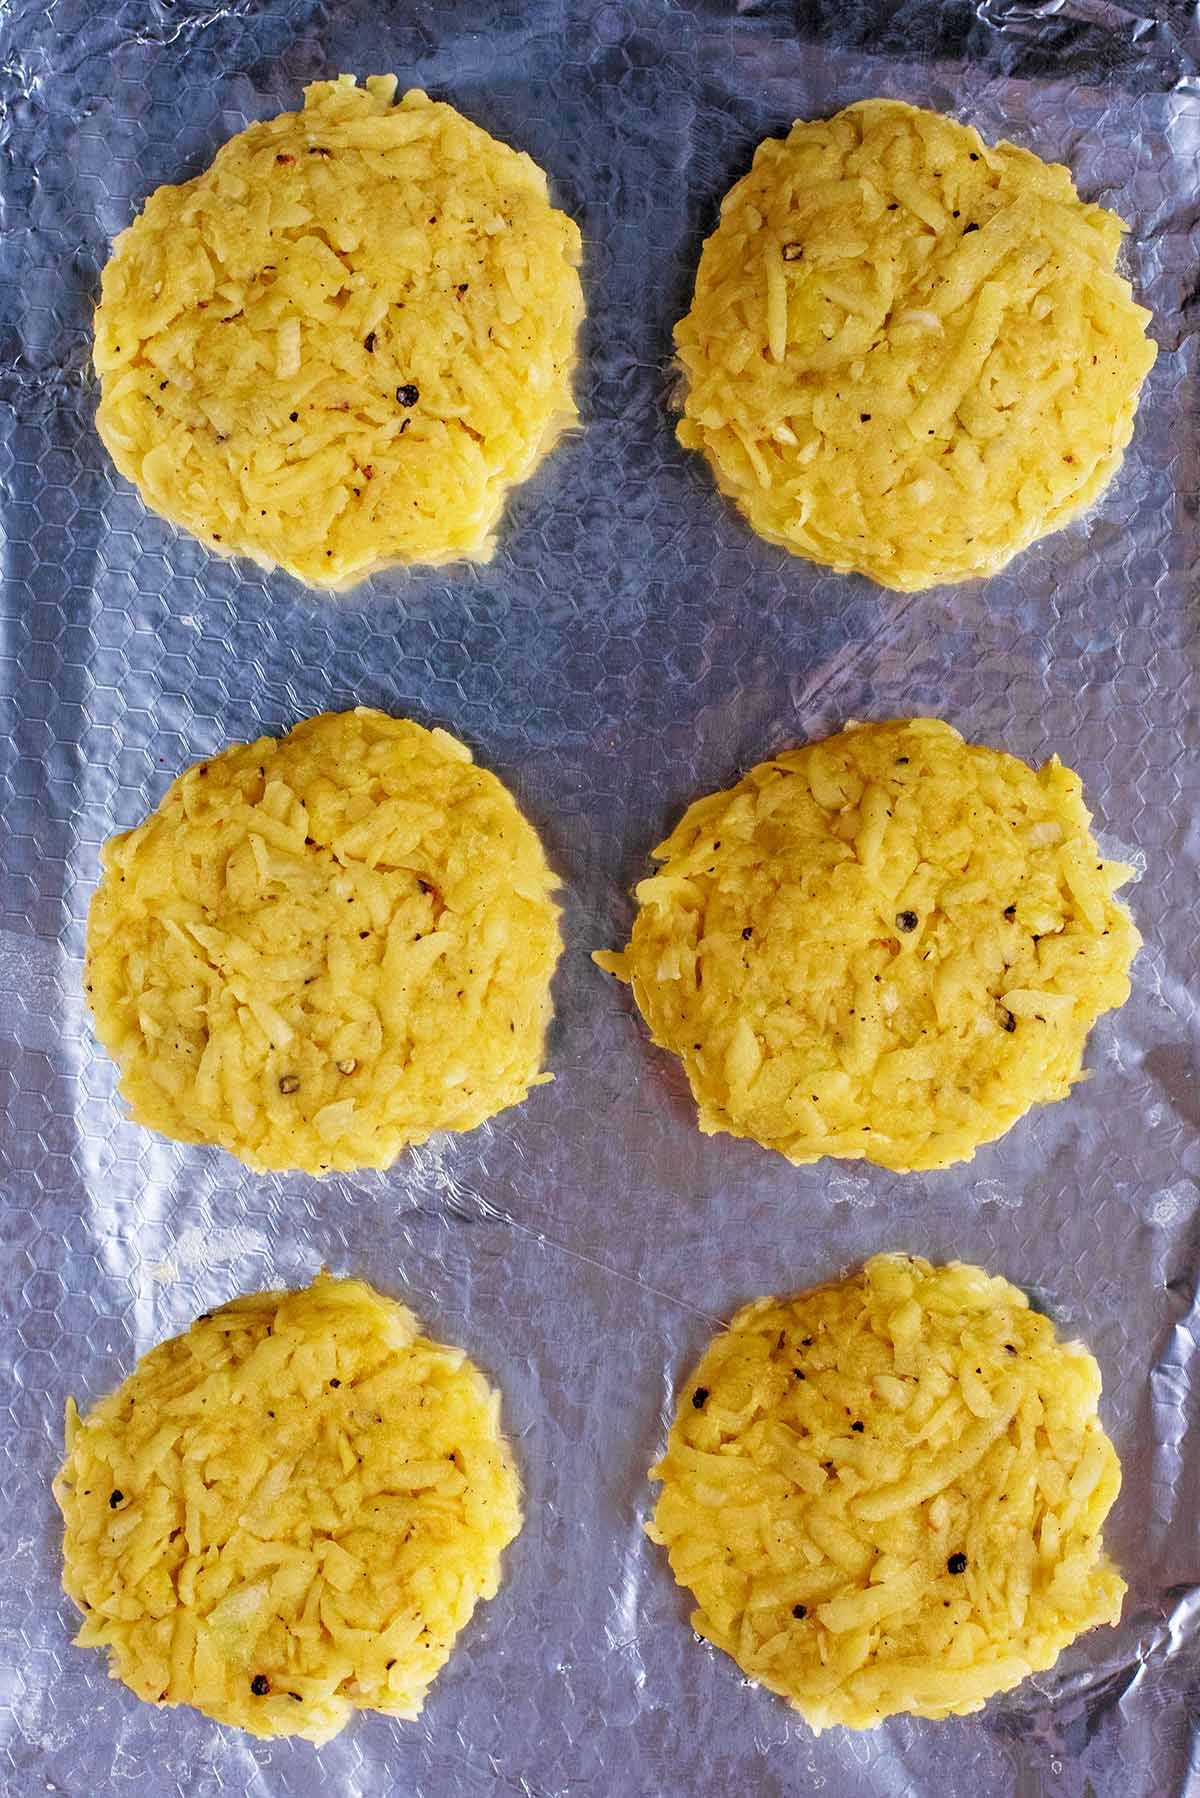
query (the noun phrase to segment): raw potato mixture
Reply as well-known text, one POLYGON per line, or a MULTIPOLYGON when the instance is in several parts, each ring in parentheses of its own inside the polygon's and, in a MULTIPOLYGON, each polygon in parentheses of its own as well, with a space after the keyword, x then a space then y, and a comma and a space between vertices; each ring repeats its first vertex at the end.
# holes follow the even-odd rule
POLYGON ((552 875, 536 835, 496 776, 474 767, 468 748, 447 734, 363 708, 304 721, 285 737, 232 747, 180 775, 148 821, 104 846, 102 879, 89 911, 84 982, 100 1040, 121 1065, 121 1090, 136 1120, 180 1141, 217 1143, 256 1169, 380 1169, 438 1129, 467 1130, 522 1098, 539 1082, 553 971, 561 947, 552 875))
POLYGON ((266 1292, 236 1300, 150 1352, 126 1381, 81 1421, 68 1404, 67 1457, 53 1487, 65 1520, 64 1586, 86 1615, 77 1643, 108 1648, 111 1673, 151 1703, 194 1705, 207 1715, 264 1737, 298 1735, 320 1744, 338 1732, 357 1708, 413 1718, 479 1599, 496 1595, 502 1552, 521 1527, 519 1485, 499 1423, 499 1396, 462 1352, 421 1338, 411 1313, 358 1281, 321 1278, 301 1293, 266 1292))
POLYGON ((388 564, 489 557, 505 497, 577 414, 569 383, 582 304, 579 229, 548 202, 546 177, 536 164, 416 89, 394 104, 395 76, 372 76, 361 90, 347 76, 309 86, 303 110, 250 126, 223 146, 208 171, 182 186, 162 186, 114 243, 95 320, 94 361, 103 389, 96 427, 120 471, 137 484, 147 504, 221 553, 245 555, 321 587, 341 588, 388 564))
POLYGON ((676 329, 677 351, 688 385, 679 441, 706 454, 719 484, 761 535, 808 559, 906 592, 995 572, 1020 550, 1085 510, 1113 478, 1130 438, 1139 390, 1157 351, 1144 335, 1150 317, 1115 270, 1124 225, 1115 214, 1079 200, 1068 171, 1004 142, 989 148, 971 127, 897 101, 878 100, 854 104, 827 121, 796 123, 786 139, 761 143, 750 172, 726 195, 718 228, 703 248, 691 311, 676 329))
POLYGON ((1009 754, 968 745, 942 721, 918 719, 852 727, 830 739, 781 754, 753 769, 736 787, 694 803, 655 856, 662 869, 637 887, 639 909, 627 949, 594 958, 631 985, 655 1042, 681 1057, 697 1102, 701 1130, 751 1137, 801 1165, 825 1155, 866 1159, 899 1172, 944 1167, 1000 1135, 1034 1103, 1060 1099, 1082 1075, 1082 1053, 1093 1022, 1129 996, 1128 968, 1141 940, 1129 914, 1112 896, 1132 870, 1099 855, 1077 777, 1054 759, 1037 773, 1009 754))
POLYGON ((1097 1417, 1100 1369, 1081 1344, 1063 1344, 1017 1288, 970 1266, 880 1254, 856 1276, 785 1301, 762 1299, 746 1307, 711 1345, 685 1388, 664 1457, 650 1475, 664 1485, 648 1534, 667 1548, 676 1580, 695 1594, 694 1629, 730 1654, 749 1677, 787 1698, 812 1727, 870 1727, 900 1711, 933 1718, 979 1710, 987 1698, 1045 1669, 1080 1632, 1119 1619, 1125 1585, 1101 1548, 1101 1527, 1121 1485, 1118 1458, 1097 1417))

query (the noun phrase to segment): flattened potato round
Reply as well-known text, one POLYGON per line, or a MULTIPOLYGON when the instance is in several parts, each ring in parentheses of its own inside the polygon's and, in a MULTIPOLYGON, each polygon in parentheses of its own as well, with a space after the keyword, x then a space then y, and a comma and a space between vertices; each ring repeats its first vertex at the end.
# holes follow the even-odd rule
POLYGON ((692 1624, 756 1681, 785 1697, 816 1732, 834 1724, 865 1729, 900 1711, 933 1718, 978 1711, 987 1698, 1048 1667, 1079 1633, 1119 1618, 1125 1585, 1102 1549, 1101 1526, 1120 1488, 1120 1464, 1097 1416, 1100 1370, 1082 1344, 1063 1344, 1018 1288, 976 1267, 878 1255, 858 1275, 787 1300, 762 1299, 744 1308, 710 1347, 684 1389, 665 1455, 650 1474, 663 1487, 648 1535, 667 1548, 676 1580, 698 1600, 692 1624))
POLYGON ((760 144, 751 171, 726 195, 718 228, 703 248, 691 310, 676 329, 677 352, 688 385, 679 441, 704 452, 718 481, 760 535, 811 561, 907 592, 996 572, 1017 552, 1089 507, 1115 474, 1131 435, 1139 390, 1157 352, 1144 333, 1150 317, 1115 270, 1123 226, 1117 215, 1079 199, 1068 171, 1004 142, 990 148, 969 126, 898 102, 877 100, 854 104, 827 121, 796 122, 787 138, 760 144))
POLYGON ((758 765, 733 789, 696 802, 654 855, 663 867, 636 889, 639 909, 627 949, 594 958, 631 985, 655 1042, 681 1056, 696 1099, 701 1130, 751 1137, 799 1164, 827 1156, 865 1159, 898 1171, 939 1168, 970 1157, 1036 1103, 1060 1099, 1080 1077, 1085 1041, 1098 1016, 1125 1001, 1139 932, 1112 893, 1132 871, 1098 854, 1078 778, 1054 759, 1038 772, 1006 753, 969 745, 942 721, 921 719, 859 726, 758 765))
POLYGON ((183 186, 160 187, 112 248, 95 320, 94 361, 102 386, 96 427, 120 472, 137 484, 147 505, 223 554, 244 555, 320 587, 341 588, 386 565, 489 557, 506 495, 577 416, 570 381, 581 306, 579 229, 549 204, 546 177, 535 163, 416 89, 394 104, 395 77, 371 77, 361 90, 347 76, 307 87, 304 110, 252 125, 222 146, 209 170, 183 186))
POLYGON ((178 777, 151 818, 103 847, 103 876, 89 910, 84 981, 98 1037, 120 1065, 122 1092, 136 1121, 181 1141, 218 1144, 256 1169, 381 1169, 436 1130, 469 1130, 539 1085, 552 975, 561 946, 551 873, 536 835, 504 787, 449 734, 363 709, 307 719, 283 738, 234 746, 178 777))
POLYGON ((264 1737, 298 1735, 320 1744, 338 1732, 357 1708, 414 1718, 477 1602, 498 1590, 501 1553, 521 1527, 518 1479, 499 1422, 499 1396, 462 1352, 421 1338, 412 1314, 359 1281, 321 1277, 306 1291, 258 1293, 230 1303, 147 1354, 123 1384, 82 1419, 68 1403, 66 1460, 53 1485, 64 1519, 64 1588, 86 1615, 76 1643, 108 1649, 111 1673, 150 1703, 194 1705, 210 1717, 264 1737))

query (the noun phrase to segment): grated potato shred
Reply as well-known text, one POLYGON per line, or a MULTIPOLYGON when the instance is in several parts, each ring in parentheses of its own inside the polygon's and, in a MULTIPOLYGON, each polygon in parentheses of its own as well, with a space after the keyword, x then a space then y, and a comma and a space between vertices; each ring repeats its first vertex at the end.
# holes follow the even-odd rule
POLYGON ((504 500, 577 415, 570 382, 582 305, 579 229, 549 203, 546 177, 535 163, 416 89, 395 102, 395 76, 371 76, 361 89, 347 76, 307 87, 304 110, 252 125, 222 146, 209 170, 182 186, 162 186, 113 245, 95 318, 94 363, 102 385, 96 426, 119 471, 138 486, 147 505, 223 554, 247 556, 319 587, 340 589, 389 564, 489 558, 504 500))
POLYGON ((816 1732, 833 1725, 868 1728, 901 1711, 932 1718, 977 1712, 988 1698, 1051 1666, 1080 1632, 1119 1620, 1125 1585, 1101 1547, 1101 1528, 1121 1486, 1119 1460, 1097 1417, 1100 1369, 1082 1344, 1057 1342, 1053 1327, 1014 1285, 970 1266, 888 1254, 873 1257, 860 1274, 786 1300, 761 1299, 745 1307, 709 1348, 683 1390, 664 1456, 650 1473, 663 1486, 647 1535, 666 1548, 676 1580, 695 1595, 694 1629, 730 1655, 750 1678, 786 1698, 816 1732))
POLYGON ((1078 777, 1054 759, 1037 772, 1009 754, 965 744, 955 730, 934 719, 855 726, 759 765, 732 789, 695 802, 654 856, 662 867, 637 887, 638 911, 626 950, 596 954, 597 963, 629 983, 655 1042, 681 1057, 699 1109, 700 1129, 754 1138, 800 1165, 827 1156, 867 1160, 898 1171, 932 1169, 970 1158, 1036 1104, 1061 1099, 1080 1078, 1086 1037, 1099 1016, 1129 997, 1128 969, 1141 940, 1127 910, 1112 895, 1133 870, 1099 855, 1078 777))
POLYGON ((899 102, 875 99, 854 104, 827 121, 797 121, 786 139, 762 142, 749 173, 725 196, 718 228, 703 247, 691 309, 675 330, 676 349, 687 387, 678 440, 705 453, 718 483, 760 535, 807 559, 905 592, 993 573, 1024 547, 1083 512, 1112 480, 1131 436, 1139 389, 1157 354, 1144 332, 1150 318, 1115 269, 1124 226, 1116 214, 1080 200, 1068 171, 1004 142, 990 147, 969 126, 899 102))
POLYGON ((300 1735, 318 1744, 337 1734, 357 1708, 413 1719, 477 1602, 498 1590, 501 1554, 521 1527, 518 1479, 499 1422, 499 1396, 462 1352, 421 1338, 413 1314, 358 1281, 321 1277, 301 1292, 264 1292, 235 1300, 147 1354, 123 1384, 82 1418, 68 1402, 65 1461, 53 1484, 64 1521, 64 1588, 86 1615, 76 1643, 108 1650, 110 1674, 156 1705, 186 1704, 261 1737, 300 1735))
POLYGON ((136 1121, 180 1141, 216 1143, 256 1169, 381 1169, 436 1130, 469 1130, 551 1077, 540 1072, 554 970, 561 947, 552 875, 535 832, 495 776, 474 766, 468 748, 445 732, 361 708, 307 719, 283 738, 233 746, 178 777, 151 818, 103 847, 102 878, 89 910, 84 982, 98 1037, 121 1066, 121 1091, 136 1121))

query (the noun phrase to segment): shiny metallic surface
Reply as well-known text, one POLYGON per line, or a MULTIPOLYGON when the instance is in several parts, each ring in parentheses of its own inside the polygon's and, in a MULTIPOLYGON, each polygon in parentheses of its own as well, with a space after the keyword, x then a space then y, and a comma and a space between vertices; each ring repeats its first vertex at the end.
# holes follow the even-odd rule
POLYGON ((0 17, 0 836, 0 1205, 7 1541, 0 1563, 0 1790, 7 1794, 283 1795, 654 1794, 1164 1798, 1198 1790, 1197 1306, 1200 1095, 1197 1085, 1197 560, 1196 276, 1200 34, 1184 5, 858 3, 691 0, 418 0, 414 3, 14 0, 0 17), (397 71, 534 155, 585 232, 588 316, 579 382, 585 424, 516 496, 491 566, 388 575, 335 602, 207 553, 151 515, 111 469, 93 431, 88 318, 108 243, 154 186, 195 174, 230 132, 298 101, 304 81, 342 71, 397 71), (1071 165, 1081 188, 1131 222, 1126 261, 1161 343, 1123 474, 1087 521, 1035 547, 992 582, 907 599, 813 569, 754 539, 671 435, 670 333, 720 197, 762 136, 873 93, 925 102, 1071 165), (645 855, 687 804, 777 748, 858 719, 926 711, 1035 762, 1056 751, 1081 772, 1103 844, 1144 870, 1130 898, 1145 939, 1128 1006, 1093 1034, 1090 1081, 957 1169, 907 1178, 845 1164, 795 1170, 753 1145, 699 1135, 682 1078, 587 952, 622 940, 645 855), (514 787, 563 876, 567 943, 549 1052, 556 1081, 484 1129, 416 1150, 386 1177, 252 1176, 220 1152, 174 1146, 123 1120, 111 1065, 92 1040, 79 988, 85 914, 104 837, 141 819, 182 766, 236 739, 360 701, 447 726, 514 787), (1107 1536, 1131 1586, 1123 1619, 975 1718, 820 1737, 690 1634, 687 1602, 641 1531, 673 1391, 717 1324, 750 1295, 808 1284, 886 1247, 977 1261, 1018 1281, 1098 1354, 1126 1483, 1107 1536), (76 1618, 58 1588, 60 1533, 49 1490, 69 1391, 86 1406, 156 1341, 238 1291, 307 1279, 322 1263, 402 1297, 502 1385, 529 1514, 499 1598, 478 1612, 417 1724, 364 1716, 326 1748, 254 1741, 184 1710, 155 1711, 106 1678, 102 1657, 69 1646, 76 1618))

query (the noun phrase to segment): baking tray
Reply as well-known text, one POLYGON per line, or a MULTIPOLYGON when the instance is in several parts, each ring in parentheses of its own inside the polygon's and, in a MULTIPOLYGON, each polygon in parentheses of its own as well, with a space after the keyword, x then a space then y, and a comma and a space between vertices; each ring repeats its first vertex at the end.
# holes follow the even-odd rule
POLYGON ((0 829, 0 1158, 7 1547, 0 1570, 0 1788, 15 1795, 410 1794, 762 1795, 1167 1798, 1199 1789, 1196 1541, 1200 1102, 1195 1079, 1197 918, 1197 425, 1195 357, 1200 100, 1192 8, 1062 0, 1049 4, 666 4, 666 0, 380 3, 13 0, 0 19, 0 829), (580 398, 585 424, 516 496, 490 566, 384 575, 337 602, 207 553, 146 511, 109 465, 92 428, 89 317, 108 243, 154 186, 198 173, 230 132, 298 102, 305 81, 393 70, 535 156, 587 241, 580 398), (1126 261, 1161 345, 1123 472, 1088 520, 1043 542, 990 582, 905 598, 806 566, 754 538, 672 437, 670 335, 720 198, 763 135, 877 93, 941 108, 1071 166, 1082 190, 1131 222, 1126 261), (906 1178, 854 1164, 793 1168, 748 1143, 699 1135, 678 1067, 650 1046, 624 992, 589 963, 590 949, 623 941, 646 854, 690 802, 778 748, 859 719, 926 712, 1036 763, 1055 751, 1081 772, 1103 846, 1143 872, 1130 898, 1145 939, 1128 1005, 1093 1033, 1090 1081, 954 1170, 906 1178), (122 1120, 111 1062, 94 1046, 79 991, 85 914, 104 837, 141 819, 181 768, 237 739, 360 702, 450 728, 515 789, 563 877, 566 939, 549 1054, 556 1081, 478 1132, 417 1148, 386 1176, 253 1176, 218 1151, 171 1145, 122 1120), (751 1295, 808 1284, 887 1247, 977 1261, 1016 1280, 1098 1354, 1126 1483, 1106 1536, 1131 1585, 1122 1620, 974 1718, 821 1736, 691 1636, 687 1599, 640 1531, 675 1388, 716 1325, 751 1295), (307 1279, 321 1266, 365 1276, 470 1352, 502 1387, 529 1510, 499 1598, 478 1612, 415 1724, 364 1715, 327 1747, 253 1740, 186 1711, 146 1708, 70 1642, 76 1616, 58 1590, 60 1533, 49 1490, 68 1391, 87 1406, 155 1342, 236 1292, 307 1279))

